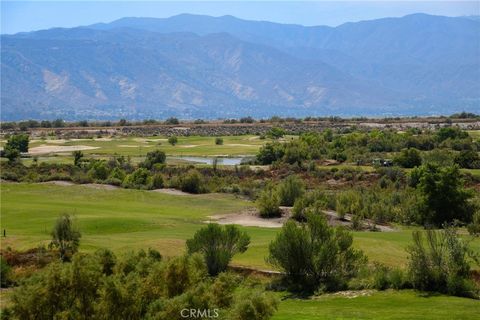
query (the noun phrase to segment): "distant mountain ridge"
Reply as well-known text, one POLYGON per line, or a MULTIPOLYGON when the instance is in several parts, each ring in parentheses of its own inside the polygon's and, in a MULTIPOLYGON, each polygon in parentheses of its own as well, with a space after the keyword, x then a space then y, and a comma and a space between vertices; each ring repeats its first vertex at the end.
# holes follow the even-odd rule
POLYGON ((314 27, 242 20, 231 16, 214 17, 183 14, 166 19, 148 18, 123 18, 110 23, 74 28, 57 28, 13 35, 2 35, 1 80, 2 120, 57 118, 74 119, 162 118, 169 116, 184 118, 209 118, 246 116, 265 117, 273 115, 303 116, 308 115, 365 115, 434 114, 480 110, 480 21, 465 17, 453 18, 421 14, 344 24, 335 28, 322 26, 314 27))

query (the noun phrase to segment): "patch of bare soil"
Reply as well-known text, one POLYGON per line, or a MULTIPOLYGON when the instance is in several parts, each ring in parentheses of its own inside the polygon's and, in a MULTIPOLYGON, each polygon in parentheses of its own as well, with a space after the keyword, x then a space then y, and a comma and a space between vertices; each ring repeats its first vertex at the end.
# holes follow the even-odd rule
POLYGON ((155 192, 156 192, 165 194, 183 196, 190 196, 195 195, 183 191, 171 188, 165 188, 163 189, 155 189, 150 191, 155 192))
MULTIPOLYGON (((351 223, 352 217, 349 213, 345 215, 344 219, 339 219, 338 214, 334 211, 330 210, 326 210, 322 212, 324 212, 327 218, 329 225, 333 226, 340 225, 347 226, 347 227, 351 226, 352 222, 351 223)), ((372 221, 368 219, 364 219, 363 224, 363 229, 368 230, 374 229, 376 231, 387 232, 391 232, 396 230, 390 226, 386 225, 382 225, 376 224, 372 221)))
POLYGON ((89 184, 82 184, 82 186, 83 186, 94 189, 103 190, 115 190, 120 188, 118 186, 103 184, 91 183, 89 184))
POLYGON ((28 153, 31 155, 44 154, 50 153, 69 152, 75 151, 88 150, 99 149, 99 147, 95 147, 82 145, 69 146, 53 145, 41 145, 41 146, 30 148, 28 153))
POLYGON ((275 218, 260 218, 257 208, 248 208, 237 213, 229 214, 224 214, 211 216, 207 217, 213 220, 205 221, 207 223, 213 222, 224 225, 229 224, 235 224, 245 226, 250 226, 270 228, 278 228, 282 227, 285 222, 290 218, 290 214, 284 211, 283 217, 275 218))
POLYGON ((42 184, 48 184, 62 186, 69 186, 76 185, 73 182, 69 181, 55 180, 51 180, 53 181, 41 182, 39 183, 42 184))
POLYGON ((368 296, 372 295, 375 291, 376 290, 360 290, 356 291, 352 290, 348 290, 346 291, 341 291, 329 294, 318 296, 312 298, 313 300, 317 300, 322 298, 325 297, 342 297, 350 299, 359 297, 368 296))
MULTIPOLYGON (((237 213, 225 214, 209 216, 210 220, 204 222, 209 223, 213 222, 224 225, 229 224, 235 224, 245 226, 251 226, 269 228, 281 228, 286 221, 292 216, 291 207, 281 207, 282 212, 282 216, 278 218, 261 218, 257 208, 252 207, 243 210, 237 213)), ((346 215, 344 219, 339 219, 336 212, 326 210, 328 211, 324 211, 329 225, 334 226, 342 225, 348 227, 351 225, 351 215, 346 215)), ((391 226, 375 225, 376 231, 396 231, 391 226)), ((369 230, 374 224, 370 221, 365 221, 364 226, 365 230, 369 230)))

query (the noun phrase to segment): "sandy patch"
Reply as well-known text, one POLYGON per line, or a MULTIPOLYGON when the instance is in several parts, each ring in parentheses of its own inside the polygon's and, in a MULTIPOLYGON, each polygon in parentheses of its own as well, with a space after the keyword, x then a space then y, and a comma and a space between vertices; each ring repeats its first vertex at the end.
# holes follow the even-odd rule
POLYGON ((261 137, 257 136, 252 137, 248 138, 248 140, 252 141, 253 140, 257 140, 261 137))
POLYGON ((82 145, 70 146, 57 146, 41 145, 41 146, 30 148, 28 154, 34 155, 39 154, 51 153, 68 152, 76 151, 87 150, 99 149, 99 147, 95 147, 82 145))
POLYGON ((376 290, 360 290, 356 291, 350 290, 346 290, 348 291, 341 291, 329 294, 318 296, 311 298, 314 300, 319 300, 325 297, 342 297, 350 299, 359 297, 368 296, 372 295, 375 291, 376 290))
POLYGON ((166 188, 162 189, 155 189, 150 191, 155 192, 156 192, 165 194, 183 196, 192 196, 195 194, 192 194, 175 189, 171 188, 166 188))
POLYGON ((94 141, 110 141, 114 140, 112 138, 108 138, 104 137, 105 138, 95 138, 94 141))
POLYGON ((210 223, 212 222, 224 225, 229 224, 233 224, 245 226, 249 226, 269 228, 281 228, 288 219, 290 215, 285 213, 282 217, 276 218, 268 218, 270 219, 261 218, 258 214, 258 210, 255 208, 248 208, 238 213, 228 214, 209 216, 208 218, 213 219, 204 222, 206 223, 210 223))
POLYGON ((177 147, 184 148, 190 148, 197 147, 200 145, 180 145, 177 147))
POLYGON ((83 186, 94 189, 103 190, 115 190, 120 188, 118 186, 103 184, 91 183, 89 184, 82 184, 82 186, 83 186))
POLYGON ((69 186, 76 185, 72 182, 68 181, 56 180, 52 180, 54 181, 40 182, 40 184, 47 184, 61 186, 69 186))
POLYGON ((241 147, 252 147, 253 145, 253 147, 256 145, 248 144, 225 144, 225 146, 241 147))
POLYGON ((147 146, 131 145, 117 145, 117 147, 130 148, 145 147, 147 146))

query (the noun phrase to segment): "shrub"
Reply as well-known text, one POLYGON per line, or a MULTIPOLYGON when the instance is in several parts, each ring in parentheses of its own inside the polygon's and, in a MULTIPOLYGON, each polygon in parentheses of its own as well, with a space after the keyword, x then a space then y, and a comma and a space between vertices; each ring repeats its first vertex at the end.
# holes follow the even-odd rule
POLYGON ((0 287, 3 288, 7 287, 10 283, 11 268, 3 257, 4 256, 0 256, 0 287))
POLYGON ((276 191, 272 186, 267 186, 261 193, 259 197, 256 202, 258 208, 260 213, 260 216, 264 218, 268 218, 281 216, 281 211, 279 207, 280 205, 280 200, 276 191))
POLYGON ((307 214, 307 223, 300 225, 292 221, 288 221, 270 244, 268 262, 282 270, 286 273, 286 280, 291 284, 293 289, 304 291, 323 290, 329 291, 336 290, 346 287, 347 281, 357 273, 359 267, 365 260, 363 253, 352 248, 353 239, 350 233, 341 228, 335 228, 329 227, 324 216, 316 214, 307 214))
POLYGON ((218 145, 223 145, 223 139, 219 137, 216 137, 215 140, 215 144, 218 145))
POLYGON ((124 180, 122 185, 126 188, 129 188, 144 189, 148 188, 148 182, 150 174, 148 170, 144 168, 138 168, 138 169, 133 172, 133 173, 126 176, 124 180))
POLYGON ((235 225, 227 225, 222 227, 217 224, 210 224, 205 227, 197 231, 192 239, 187 240, 187 247, 189 254, 200 252, 203 256, 210 275, 214 276, 226 270, 229 262, 235 254, 245 252, 247 249, 250 242, 250 238, 247 233, 240 231, 235 225))
POLYGON ((236 320, 251 320, 249 319, 264 320, 269 319, 275 312, 277 308, 278 304, 277 300, 270 294, 259 290, 255 290, 252 292, 245 292, 241 294, 236 303, 230 315, 229 319, 236 320))
POLYGON ((57 220, 52 231, 52 240, 49 246, 58 249, 60 255, 61 261, 69 261, 71 257, 78 249, 81 234, 75 226, 72 220, 68 214, 62 214, 57 220))
POLYGON ((278 193, 280 200, 280 204, 284 206, 294 206, 295 200, 302 196, 305 192, 305 188, 302 180, 298 178, 298 177, 294 175, 290 175, 281 183, 278 189, 278 193))
POLYGON ((323 209, 327 209, 329 205, 329 200, 328 196, 324 193, 320 191, 310 192, 305 194, 296 200, 294 204, 292 212, 292 216, 295 220, 300 221, 306 221, 306 214, 308 210, 312 208, 323 209))
POLYGON ((142 166, 146 168, 151 169, 157 164, 161 164, 165 163, 166 157, 166 153, 160 150, 154 150, 156 151, 148 152, 145 160, 142 164, 142 166))
POLYGON ((177 125, 179 124, 179 120, 177 118, 171 117, 165 120, 165 124, 170 125, 177 125))
POLYGON ((180 182, 180 187, 182 191, 192 193, 200 193, 203 191, 202 188, 202 178, 200 174, 197 170, 193 169, 188 172, 185 176, 181 177, 180 182))
POLYGON ((151 189, 158 189, 163 188, 164 184, 164 180, 162 175, 160 174, 156 174, 152 176, 151 181, 151 189))
POLYGON ((90 171, 89 169, 88 174, 92 179, 99 180, 103 180, 107 179, 109 174, 109 170, 105 161, 95 161, 91 166, 90 171))
POLYGON ((469 201, 472 195, 468 190, 464 189, 462 177, 457 166, 441 168, 434 165, 428 164, 412 171, 410 175, 414 181, 417 181, 416 186, 420 201, 419 205, 419 209, 421 213, 421 222, 425 225, 441 226, 445 222, 451 222, 455 220, 466 222, 470 222, 474 211, 474 205, 469 201))
POLYGON ((419 166, 422 164, 422 159, 420 153, 417 149, 413 148, 409 148, 401 151, 400 155, 397 156, 394 160, 394 162, 398 164, 400 166, 406 168, 411 168, 419 166))
POLYGON ((169 143, 173 146, 177 144, 178 142, 178 138, 175 136, 170 136, 168 139, 168 143, 169 143))
POLYGON ((17 135, 13 135, 8 139, 6 144, 5 146, 5 150, 9 149, 12 150, 16 150, 19 152, 28 152, 29 142, 29 136, 25 134, 21 134, 17 135))
POLYGON ((455 228, 451 227, 447 227, 440 231, 428 230, 424 233, 417 231, 413 232, 413 244, 408 247, 409 259, 408 267, 410 280, 414 288, 423 291, 434 291, 453 295, 473 297, 478 297, 478 287, 476 290, 472 279, 470 277, 470 267, 469 260, 472 259, 478 262, 478 258, 473 254, 467 243, 463 242, 458 236, 455 228))

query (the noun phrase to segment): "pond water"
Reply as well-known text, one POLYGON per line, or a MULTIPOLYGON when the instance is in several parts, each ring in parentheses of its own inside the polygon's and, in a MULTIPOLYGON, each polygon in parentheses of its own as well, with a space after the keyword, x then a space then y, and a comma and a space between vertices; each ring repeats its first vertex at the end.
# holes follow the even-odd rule
MULTIPOLYGON (((185 161, 212 165, 214 157, 206 157, 184 156, 178 156, 176 157, 168 157, 171 159, 183 160, 185 161)), ((216 157, 218 166, 219 165, 240 165, 242 161, 243 160, 247 158, 248 157, 216 157)))

